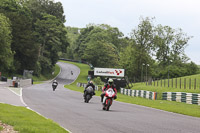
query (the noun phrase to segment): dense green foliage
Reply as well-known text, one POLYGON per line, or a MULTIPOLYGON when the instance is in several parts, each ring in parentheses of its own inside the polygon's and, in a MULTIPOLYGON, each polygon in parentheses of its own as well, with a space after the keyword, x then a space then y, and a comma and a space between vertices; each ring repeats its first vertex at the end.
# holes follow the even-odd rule
POLYGON ((194 62, 190 62, 184 51, 188 44, 188 42, 192 37, 183 32, 182 29, 174 29, 168 26, 154 25, 154 18, 141 18, 137 27, 132 30, 128 37, 125 37, 121 31, 116 27, 112 27, 106 24, 101 24, 97 25, 93 24, 89 24, 84 28, 68 27, 64 27, 65 19, 62 3, 51 0, 0 0, 0 11, 1 23, 0 32, 2 52, 0 54, 0 63, 3 62, 0 68, 0 71, 5 71, 9 73, 16 73, 21 74, 25 70, 34 70, 34 75, 38 76, 52 73, 54 67, 59 57, 90 62, 95 67, 118 68, 124 68, 127 76, 130 80, 139 81, 143 81, 146 74, 148 78, 152 77, 157 78, 171 78, 195 74, 199 72, 199 68, 194 62), (4 30, 6 34, 1 34, 4 30))
MULTIPOLYGON (((10 21, 10 29, 12 38, 9 40, 7 40, 7 46, 11 42, 11 52, 9 53, 14 53, 14 62, 12 69, 9 69, 11 73, 15 73, 22 74, 24 70, 33 70, 35 75, 39 76, 40 74, 44 75, 52 72, 55 64, 58 60, 59 56, 58 57, 59 52, 66 52, 66 48, 68 44, 66 37, 67 32, 63 23, 65 22, 65 18, 62 5, 60 2, 55 2, 51 0, 25 0, 21 1, 17 0, 0 0, 0 13, 7 17, 10 21)), ((0 71, 5 71, 1 67, 0 71)))
POLYGON ((155 18, 150 18, 142 18, 138 26, 130 32, 130 37, 124 37, 122 33, 115 27, 103 24, 99 25, 90 24, 85 28, 80 29, 76 28, 71 28, 69 32, 70 33, 69 40, 73 40, 70 44, 70 54, 69 58, 77 60, 83 60, 91 63, 95 67, 122 68, 124 68, 126 73, 130 80, 143 81, 147 78, 144 76, 148 75, 148 78, 152 77, 157 78, 172 78, 195 74, 198 73, 199 69, 197 65, 193 62, 189 62, 189 58, 185 55, 184 51, 186 47, 191 36, 187 36, 181 29, 173 29, 168 26, 164 26, 160 25, 154 26, 153 22, 155 18), (74 36, 72 35, 74 32, 74 36))
POLYGON ((73 57, 75 59, 79 59, 86 60, 91 63, 95 66, 102 67, 110 67, 117 66, 118 64, 119 59, 118 57, 119 53, 118 48, 120 47, 120 43, 118 38, 122 36, 123 35, 117 28, 113 28, 108 25, 103 25, 105 24, 99 25, 91 25, 93 24, 89 25, 86 28, 82 29, 81 28, 80 34, 74 44, 74 48, 72 53, 75 53, 73 57))
POLYGON ((0 67, 0 71, 3 70, 4 70, 4 73, 7 69, 8 70, 12 67, 13 57, 13 52, 11 50, 11 42, 12 38, 11 33, 10 22, 8 18, 2 14, 0 12, 0 28, 1 26, 0 31, 0 65, 1 63, 0 67))

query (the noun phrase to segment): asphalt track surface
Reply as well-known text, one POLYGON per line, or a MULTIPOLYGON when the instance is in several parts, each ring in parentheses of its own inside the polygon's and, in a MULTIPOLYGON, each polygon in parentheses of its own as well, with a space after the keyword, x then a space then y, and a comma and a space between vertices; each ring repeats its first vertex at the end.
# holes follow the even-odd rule
POLYGON ((76 79, 80 72, 79 68, 73 65, 59 62, 58 64, 62 69, 61 74, 56 78, 59 84, 57 90, 52 92, 51 82, 43 84, 35 85, 23 89, 23 99, 27 106, 44 116, 51 119, 59 124, 73 133, 103 133, 107 132, 112 133, 200 133, 200 118, 192 117, 169 112, 142 106, 130 104, 114 101, 113 105, 111 106, 110 111, 103 111, 102 106, 100 102, 100 97, 94 96, 89 103, 83 103, 83 94, 79 92, 72 91, 68 89, 64 88, 64 84, 69 84, 76 79), (71 70, 75 73, 71 76, 71 70))

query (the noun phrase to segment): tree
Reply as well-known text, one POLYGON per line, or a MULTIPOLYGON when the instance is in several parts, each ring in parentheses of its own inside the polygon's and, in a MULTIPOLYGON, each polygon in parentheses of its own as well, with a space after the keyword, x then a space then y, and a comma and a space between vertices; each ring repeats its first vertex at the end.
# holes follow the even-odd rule
POLYGON ((65 21, 65 19, 63 7, 61 2, 55 2, 52 0, 24 0, 23 3, 25 5, 31 10, 33 17, 33 23, 34 23, 38 20, 36 19, 40 19, 44 16, 41 14, 45 14, 45 13, 56 17, 61 23, 64 23, 65 21))
POLYGON ((0 3, 0 12, 4 13, 5 16, 10 19, 11 23, 12 33, 13 38, 12 39, 11 48, 14 53, 15 51, 14 58, 14 65, 17 72, 21 74, 22 73, 24 69, 33 70, 35 69, 35 65, 37 60, 38 50, 37 44, 34 43, 34 38, 32 28, 32 19, 30 10, 24 6, 20 3, 14 0, 2 0, 0 3))
MULTIPOLYGON (((36 23, 35 24, 35 35, 38 39, 37 38, 37 43, 40 44, 39 53, 39 58, 43 58, 39 61, 45 62, 51 66, 49 67, 45 67, 44 69, 44 65, 41 65, 42 71, 42 72, 47 71, 47 72, 52 71, 53 66, 55 65, 59 57, 58 56, 58 52, 62 49, 60 49, 62 44, 60 35, 62 32, 62 25, 56 17, 48 14, 43 14, 43 16, 41 20, 38 19, 36 23)), ((43 74, 45 74, 44 72, 43 74)))
POLYGON ((90 24, 85 28, 81 29, 80 34, 75 44, 75 52, 73 53, 78 53, 78 59, 85 59, 91 63, 91 62, 95 63, 92 65, 96 66, 95 65, 100 67, 102 64, 102 67, 105 66, 105 62, 109 63, 109 66, 108 64, 106 65, 110 67, 114 67, 118 66, 119 57, 119 51, 121 43, 121 38, 123 34, 116 28, 111 27, 108 25, 103 24, 99 25, 90 24), (104 58, 100 61, 98 63, 95 56, 92 60, 92 56, 94 56, 94 54, 91 54, 90 55, 87 53, 92 53, 92 52, 88 50, 92 50, 93 52, 94 53, 98 53, 99 58, 104 58), (103 54, 101 53, 100 55, 99 51, 103 52, 103 54), (95 45, 99 45, 100 46, 95 46, 95 45), (101 61, 105 61, 104 63, 101 61))
MULTIPOLYGON (((147 17, 148 18, 144 18, 146 19, 141 18, 141 21, 137 28, 132 30, 131 35, 131 39, 133 42, 135 49, 136 50, 134 56, 135 62, 135 68, 133 69, 136 69, 135 74, 135 78, 136 76, 139 81, 142 78, 140 77, 142 70, 142 65, 145 64, 147 65, 148 63, 151 67, 152 65, 152 59, 151 54, 152 56, 152 52, 154 49, 154 42, 153 44, 154 38, 154 33, 153 18, 151 19, 147 17)), ((150 72, 149 70, 148 72, 150 72)))
POLYGON ((181 29, 175 30, 168 26, 164 26, 158 25, 155 30, 156 33, 154 43, 156 47, 156 58, 161 66, 164 67, 167 65, 169 65, 169 62, 173 62, 177 64, 179 61, 179 64, 185 62, 185 60, 182 60, 187 58, 181 58, 185 56, 184 51, 185 47, 186 48, 188 41, 191 37, 188 37, 187 35, 183 33, 181 29))
POLYGON ((13 54, 14 54, 11 50, 11 43, 12 39, 11 30, 10 24, 11 24, 8 18, 2 14, 0 12, 0 65, 1 63, 0 68, 1 73, 2 71, 6 72, 5 71, 10 69, 12 65, 13 59, 13 54))
POLYGON ((106 42, 97 40, 98 41, 91 41, 88 43, 86 45, 85 51, 82 57, 82 58, 86 60, 92 64, 96 67, 104 67, 108 68, 117 67, 118 65, 118 57, 115 46, 106 42))
POLYGON ((137 51, 136 50, 134 46, 133 48, 133 44, 130 44, 120 52, 120 67, 125 69, 126 75, 127 76, 130 78, 136 77, 135 76, 137 72, 137 64, 135 63, 136 61, 136 57, 135 55, 137 51))
POLYGON ((67 47, 67 49, 66 53, 63 54, 62 57, 70 59, 72 59, 77 56, 74 54, 74 52, 76 48, 76 44, 75 46, 76 41, 78 38, 80 34, 80 32, 79 34, 80 28, 74 27, 66 27, 67 33, 66 39, 67 38, 69 43, 69 47, 67 47))

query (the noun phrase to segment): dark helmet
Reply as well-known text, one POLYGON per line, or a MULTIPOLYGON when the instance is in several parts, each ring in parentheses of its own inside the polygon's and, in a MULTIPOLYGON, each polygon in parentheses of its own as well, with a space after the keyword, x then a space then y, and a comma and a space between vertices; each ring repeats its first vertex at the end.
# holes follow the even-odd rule
POLYGON ((109 79, 108 81, 109 85, 113 85, 113 79, 109 79))

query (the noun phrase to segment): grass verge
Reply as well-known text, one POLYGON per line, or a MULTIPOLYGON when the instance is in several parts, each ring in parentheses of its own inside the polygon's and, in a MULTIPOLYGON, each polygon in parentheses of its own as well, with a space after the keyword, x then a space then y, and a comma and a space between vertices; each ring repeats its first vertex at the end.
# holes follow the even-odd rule
MULTIPOLYGON (((49 119, 47 119, 44 117, 35 113, 35 112, 25 108, 26 107, 19 107, 0 103, 0 120, 4 123, 5 123, 14 127, 14 130, 18 131, 21 133, 50 133, 48 132, 55 133, 67 133, 67 131, 61 127, 56 123, 49 119)), ((52 79, 58 75, 60 71, 60 68, 57 64, 55 67, 54 75, 50 74, 46 76, 42 76, 38 77, 33 76, 34 84, 44 83, 43 82, 43 81, 52 79)), ((3 127, 0 127, 0 131, 3 130, 3 127)))
POLYGON ((14 130, 18 131, 21 133, 60 133, 67 133, 67 131, 61 127, 56 123, 49 119, 47 119, 30 110, 25 108, 26 107, 18 107, 6 104, 0 104, 1 111, 0 112, 0 120, 4 123, 8 124, 14 127, 14 130))
POLYGON ((200 89, 184 89, 172 88, 164 87, 150 86, 146 86, 146 84, 142 83, 135 83, 131 89, 138 90, 143 90, 157 92, 157 99, 160 100, 162 99, 162 93, 165 92, 179 92, 194 93, 200 93, 200 89))
MULTIPOLYGON (((149 107, 163 110, 176 113, 192 116, 196 117, 200 117, 200 106, 196 105, 192 105, 184 103, 174 102, 176 101, 157 100, 151 100, 143 98, 138 97, 134 97, 123 95, 118 93, 118 98, 115 100, 127 103, 140 105, 149 107)), ((81 71, 79 76, 75 82, 69 85, 65 85, 65 88, 72 89, 70 90, 78 91, 83 93, 84 88, 82 87, 77 87, 76 84, 77 82, 86 83, 87 83, 87 74, 88 70, 90 70, 89 66, 85 64, 63 61, 64 62, 68 63, 73 64, 80 68, 81 71)), ((134 84, 134 85, 133 89, 142 90, 156 91, 157 92, 160 94, 163 92, 172 91, 176 92, 177 91, 179 92, 183 90, 179 89, 161 88, 154 89, 156 88, 152 86, 147 86, 144 84, 134 84)), ((99 96, 100 96, 101 92, 100 91, 96 91, 96 95, 99 96)), ((187 90, 185 91, 194 92, 199 92, 196 90, 187 90)), ((159 96, 160 98, 160 95, 159 96)))

